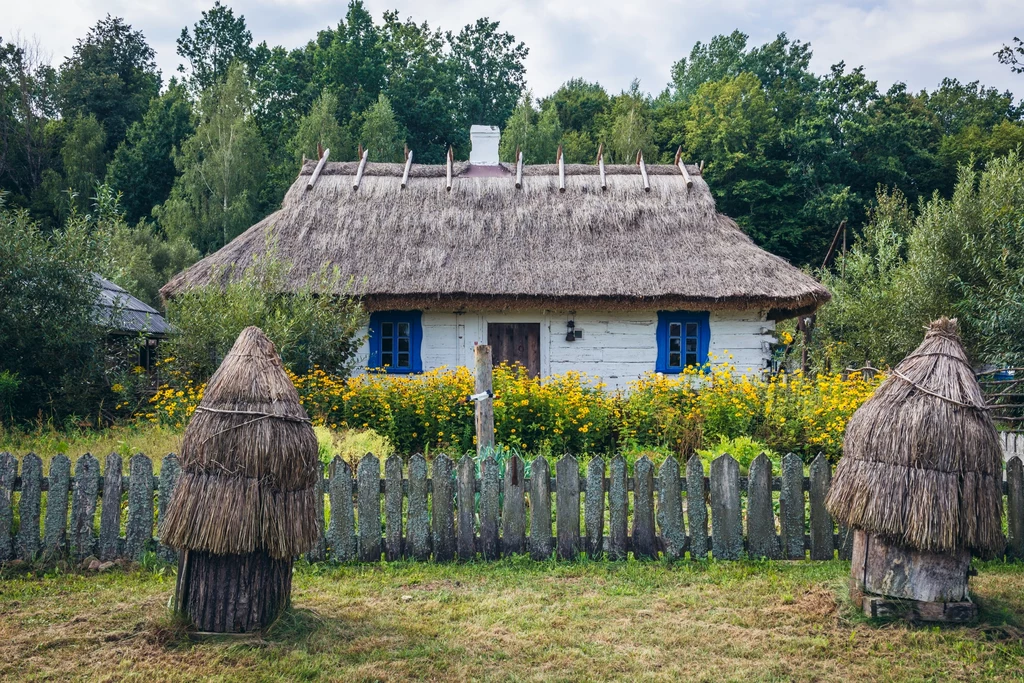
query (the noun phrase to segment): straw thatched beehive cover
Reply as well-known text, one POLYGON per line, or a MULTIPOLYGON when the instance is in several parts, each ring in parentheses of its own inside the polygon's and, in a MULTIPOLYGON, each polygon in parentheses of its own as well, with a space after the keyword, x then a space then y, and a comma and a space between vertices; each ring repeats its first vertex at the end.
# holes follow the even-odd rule
POLYGON ((826 500, 829 511, 840 524, 880 535, 901 546, 928 552, 950 552, 968 550, 987 558, 996 554, 1005 546, 1001 528, 1002 502, 1002 455, 996 430, 960 340, 955 319, 942 318, 929 326, 922 344, 893 370, 872 396, 852 416, 846 428, 843 454, 826 500))
POLYGON ((773 320, 812 311, 831 296, 814 278, 754 244, 732 219, 718 212, 711 192, 696 166, 688 166, 693 185, 688 189, 679 166, 648 164, 649 192, 636 165, 606 165, 604 185, 597 165, 566 164, 563 192, 557 165, 524 166, 521 187, 517 187, 514 169, 455 163, 449 192, 446 165, 412 165, 407 185, 402 188, 403 164, 368 163, 355 189, 358 164, 328 162, 312 188, 307 188, 316 162, 308 162, 284 198, 283 206, 218 251, 176 275, 160 292, 171 298, 187 288, 238 275, 275 243, 278 257, 291 265, 288 288, 299 291, 326 263, 338 269, 340 294, 351 278, 368 309, 562 307, 632 309, 639 305, 692 310, 765 310, 773 320))
POLYGON ((312 548, 320 534, 323 523, 316 486, 320 471, 317 440, 307 415, 271 341, 257 326, 245 328, 210 381, 184 435, 180 455, 181 473, 173 494, 161 534, 162 542, 177 549, 189 549, 221 554, 244 554, 263 550, 276 559, 289 559, 312 548))

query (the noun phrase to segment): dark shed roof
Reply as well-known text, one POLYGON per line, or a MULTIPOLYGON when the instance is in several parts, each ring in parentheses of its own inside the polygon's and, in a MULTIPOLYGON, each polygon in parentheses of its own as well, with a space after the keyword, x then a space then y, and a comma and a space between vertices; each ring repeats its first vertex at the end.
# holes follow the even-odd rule
POLYGON ((96 274, 95 279, 100 288, 95 307, 97 322, 113 331, 129 333, 142 333, 153 336, 165 336, 170 333, 171 327, 157 310, 130 294, 123 288, 96 274))

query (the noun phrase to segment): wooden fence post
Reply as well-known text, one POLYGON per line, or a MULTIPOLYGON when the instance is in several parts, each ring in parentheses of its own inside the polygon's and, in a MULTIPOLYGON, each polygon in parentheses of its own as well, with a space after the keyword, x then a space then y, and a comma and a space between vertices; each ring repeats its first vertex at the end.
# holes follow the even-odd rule
POLYGON ((658 554, 655 531, 653 464, 647 456, 643 456, 635 462, 634 471, 634 504, 633 527, 633 554, 636 559, 656 559, 658 554))
POLYGON ((519 456, 513 455, 506 461, 506 471, 504 481, 504 488, 502 516, 502 531, 501 550, 504 555, 509 555, 523 553, 526 548, 525 499, 525 475, 523 462, 519 456))
POLYGON ((678 461, 673 457, 669 455, 662 464, 659 470, 659 484, 657 517, 663 543, 665 557, 673 560, 682 557, 686 549, 686 534, 683 521, 682 502, 682 488, 678 461))
POLYGON ((552 551, 551 520, 551 512, 550 469, 547 459, 539 455, 531 464, 530 496, 531 518, 531 524, 529 542, 531 557, 538 561, 550 559, 552 551))
POLYGON ((608 496, 609 520, 608 557, 613 560, 626 560, 628 555, 628 498, 627 463, 621 454, 614 457, 610 463, 609 490, 608 496))
POLYGON ((17 475, 17 461, 12 454, 5 452, 0 454, 0 563, 15 559, 15 552, 13 532, 13 494, 15 482, 17 475))
POLYGON ((489 455, 481 462, 480 491, 479 505, 480 509, 480 551, 484 560, 493 560, 498 558, 500 554, 499 537, 499 476, 498 465, 493 455, 489 455))
POLYGON ((687 516, 690 540, 690 559, 703 560, 707 559, 709 544, 708 540, 706 491, 703 464, 699 457, 694 453, 687 463, 687 516))
POLYGON ((457 549, 458 557, 462 560, 470 560, 474 558, 476 553, 475 536, 476 532, 475 497, 475 462, 470 455, 466 454, 459 460, 457 478, 458 523, 457 530, 457 549))
POLYGON ((436 562, 450 562, 455 558, 456 546, 454 511, 455 486, 453 461, 442 453, 434 459, 432 464, 431 521, 433 556, 436 562))
POLYGON ((1006 506, 1008 529, 1006 555, 1008 559, 1024 560, 1024 464, 1021 457, 1015 455, 1006 464, 1007 495, 1006 506))
POLYGON ((357 467, 358 550, 360 562, 379 562, 381 558, 381 539, 380 474, 380 461, 372 454, 366 454, 360 461, 357 467))
POLYGON ((116 559, 121 555, 120 540, 120 529, 123 464, 121 456, 115 453, 107 455, 103 486, 103 500, 101 508, 101 518, 99 552, 99 560, 104 561, 111 561, 116 559))
POLYGON ((811 464, 810 471, 810 488, 809 492, 810 506, 810 535, 811 541, 810 558, 816 560, 829 560, 834 559, 834 523, 825 506, 825 501, 831 480, 831 468, 823 454, 819 453, 811 464))
POLYGON ((805 509, 803 487, 803 461, 792 452, 783 457, 780 499, 780 524, 784 559, 803 559, 805 555, 805 509))
MULTIPOLYGON (((162 528, 168 507, 180 474, 180 468, 177 458, 174 454, 169 454, 162 459, 157 496, 158 509, 157 526, 159 536, 162 528)), ((158 547, 158 555, 167 562, 177 562, 177 554, 175 550, 161 543, 158 547)))
POLYGON ((19 506, 20 527, 18 537, 18 553, 23 560, 30 561, 34 559, 40 548, 40 521, 42 486, 43 477, 41 459, 33 453, 29 453, 22 459, 21 474, 21 495, 19 506))
POLYGON ((780 559, 782 555, 778 539, 775 532, 775 522, 772 503, 772 463, 763 452, 753 460, 749 468, 747 521, 748 555, 754 558, 780 559))
POLYGON ((153 511, 154 497, 152 461, 144 454, 138 453, 129 460, 129 473, 128 512, 124 550, 126 558, 136 561, 140 560, 152 542, 153 532, 153 511))
POLYGON ((318 462, 318 475, 315 487, 315 494, 317 498, 316 508, 319 519, 320 525, 317 541, 313 548, 306 553, 307 562, 321 562, 327 559, 327 547, 325 525, 325 511, 324 496, 325 492, 324 475, 324 466, 322 462, 318 462))
POLYGON ((604 483, 605 463, 603 457, 597 456, 591 459, 587 469, 585 496, 585 509, 584 513, 586 530, 586 553, 592 559, 599 559, 603 552, 604 504, 604 483))
POLYGON ((51 459, 48 480, 47 506, 44 525, 43 548, 44 556, 53 556, 63 552, 66 548, 67 526, 69 500, 71 463, 66 455, 60 454, 51 459))
POLYGON ((330 475, 328 489, 331 503, 330 508, 330 520, 327 533, 327 538, 331 559, 338 562, 351 561, 357 557, 357 545, 355 533, 355 521, 353 503, 353 481, 351 469, 348 463, 339 456, 335 456, 329 469, 330 475))
POLYGON ((73 558, 80 561, 94 552, 95 541, 93 534, 99 487, 99 464, 95 457, 90 454, 85 454, 78 459, 75 466, 74 489, 72 500, 71 525, 71 553, 73 558))
POLYGON ((425 458, 422 454, 417 454, 410 458, 408 469, 409 479, 408 510, 406 524, 406 554, 416 560, 423 561, 430 558, 430 533, 428 503, 428 484, 427 480, 428 470, 425 458))
POLYGON ((556 508, 557 554, 559 559, 575 559, 580 547, 580 494, 578 461, 571 455, 566 454, 556 463, 556 508))
POLYGON ((743 542, 738 462, 729 454, 725 454, 712 461, 710 482, 712 514, 712 552, 715 559, 739 559, 743 551, 743 542))
MULTIPOLYGON (((403 554, 403 463, 401 457, 396 454, 392 454, 385 460, 385 490, 384 499, 385 521, 385 556, 390 561, 399 560, 403 554)), ((410 519, 413 511, 410 509, 410 519)))
MULTIPOLYGON (((489 399, 476 401, 475 416, 475 424, 477 440, 477 451, 478 455, 486 449, 494 446, 494 426, 493 401, 489 399)), ((493 371, 491 346, 478 344, 474 348, 475 374, 475 393, 491 393, 493 389, 493 371)))

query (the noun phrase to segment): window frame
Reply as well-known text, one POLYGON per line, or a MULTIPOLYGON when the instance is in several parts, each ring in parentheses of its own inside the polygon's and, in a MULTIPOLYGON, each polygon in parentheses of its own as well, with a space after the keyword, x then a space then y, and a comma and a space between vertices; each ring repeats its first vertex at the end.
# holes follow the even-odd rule
MULTIPOLYGON (((423 372, 422 365, 421 350, 423 338, 422 323, 422 311, 378 311, 370 314, 368 344, 369 348, 368 369, 384 372, 388 374, 415 374, 423 372), (393 364, 387 367, 382 366, 382 326, 390 322, 396 326, 402 323, 408 323, 410 328, 410 365, 406 367, 397 367, 393 364)), ((392 352, 396 357, 399 352, 396 347, 392 352)), ((397 333, 393 338, 398 339, 397 333)))
POLYGON ((685 349, 687 337, 686 326, 689 322, 697 325, 696 345, 697 363, 692 367, 700 367, 708 362, 710 342, 710 336, 709 312, 679 311, 658 311, 658 321, 656 333, 657 349, 656 372, 664 374, 681 374, 689 365, 684 361, 687 353, 685 349), (672 323, 682 325, 680 340, 681 365, 677 367, 670 366, 670 343, 670 331, 672 323))

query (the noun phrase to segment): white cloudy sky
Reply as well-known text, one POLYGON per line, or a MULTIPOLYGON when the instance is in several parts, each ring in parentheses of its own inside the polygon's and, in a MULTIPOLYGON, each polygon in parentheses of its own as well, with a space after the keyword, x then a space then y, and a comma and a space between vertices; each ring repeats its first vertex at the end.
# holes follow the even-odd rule
MULTIPOLYGON (((836 0, 817 2, 807 0, 436 0, 366 0, 367 7, 378 19, 384 10, 397 8, 402 16, 453 31, 479 17, 488 15, 529 46, 527 83, 539 97, 573 76, 598 81, 614 92, 627 87, 632 77, 640 78, 643 89, 656 93, 668 82, 671 64, 689 51, 694 42, 738 28, 751 36, 751 45, 766 42, 780 32, 811 43, 814 53, 812 68, 820 73, 842 59, 849 65, 862 65, 883 89, 895 81, 904 81, 914 90, 935 87, 944 75, 1024 93, 1024 78, 998 63, 992 53, 1015 35, 1024 36, 1024 2, 1020 0, 836 0)), ((36 39, 54 63, 60 62, 89 27, 107 13, 121 16, 144 33, 157 52, 157 61, 167 79, 176 68, 175 40, 182 27, 194 23, 214 0, 5 0, 0 17, 0 38, 36 39)), ((312 38, 319 29, 336 24, 346 10, 347 0, 230 0, 226 3, 245 16, 255 40, 295 48, 312 38)))

